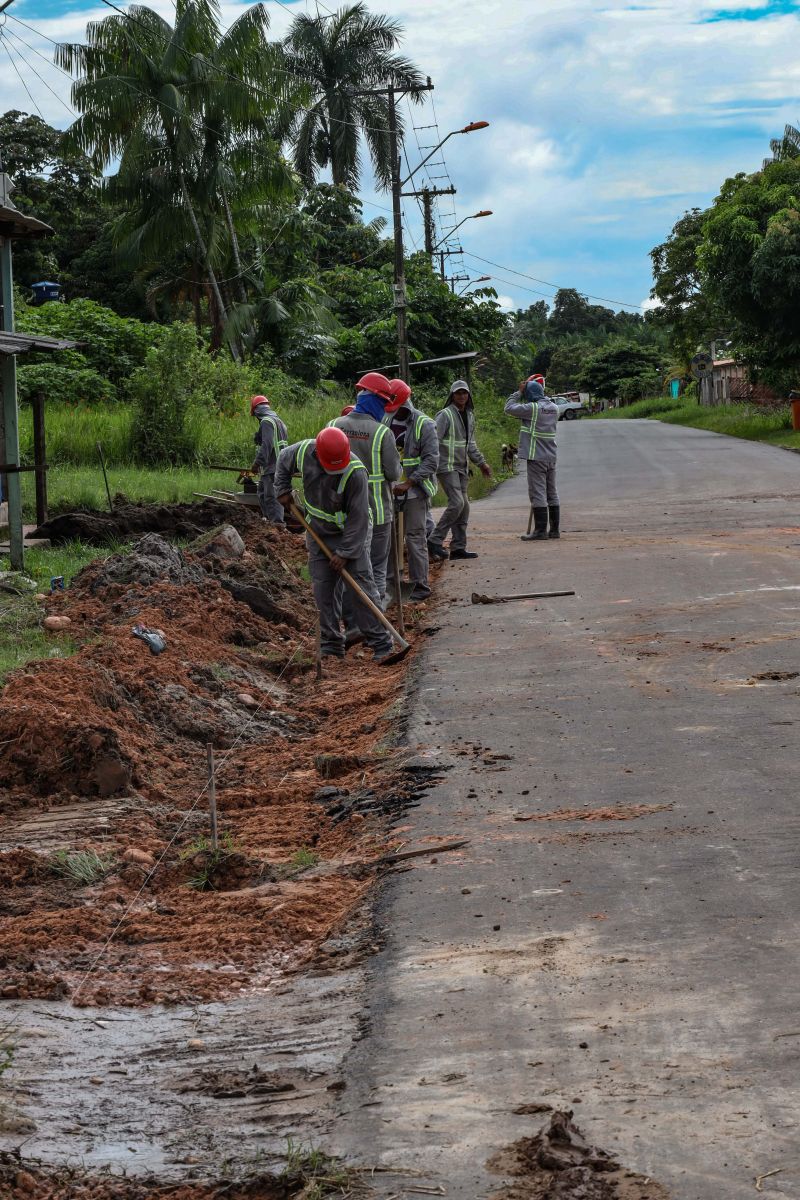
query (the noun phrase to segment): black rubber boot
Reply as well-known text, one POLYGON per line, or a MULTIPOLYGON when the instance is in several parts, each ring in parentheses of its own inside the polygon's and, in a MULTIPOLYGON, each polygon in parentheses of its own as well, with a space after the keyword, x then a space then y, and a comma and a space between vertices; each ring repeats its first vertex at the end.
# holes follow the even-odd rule
POLYGON ((560 534, 559 526, 560 520, 560 506, 549 506, 549 538, 554 539, 560 539, 560 534))
POLYGON ((538 540, 547 540, 548 535, 547 533, 548 511, 547 507, 533 507, 534 523, 534 528, 533 532, 529 534, 521 535, 521 540, 527 541, 538 540))

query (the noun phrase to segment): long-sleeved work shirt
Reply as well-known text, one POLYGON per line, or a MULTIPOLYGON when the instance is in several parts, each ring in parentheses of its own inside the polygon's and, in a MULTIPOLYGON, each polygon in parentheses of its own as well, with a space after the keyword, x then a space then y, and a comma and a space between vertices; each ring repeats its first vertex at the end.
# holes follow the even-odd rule
POLYGON ((559 415, 558 405, 544 395, 534 400, 522 399, 518 392, 510 396, 503 407, 506 414, 520 420, 520 425, 518 454, 520 458, 531 461, 555 463, 557 454, 556 437, 559 415))
POLYGON ((277 458, 280 452, 288 443, 288 431, 284 422, 271 407, 261 405, 256 409, 256 413, 259 417, 259 426, 253 438, 257 447, 255 462, 262 474, 267 474, 275 469, 277 458))
POLYGON ((404 478, 412 484, 407 494, 411 498, 426 498, 430 501, 437 491, 436 473, 439 467, 439 437, 434 420, 415 408, 409 402, 401 408, 410 414, 406 422, 399 422, 390 415, 385 419, 402 446, 400 454, 404 478))
POLYGON ((360 460, 352 457, 349 465, 343 473, 333 474, 326 471, 318 460, 313 440, 309 439, 289 446, 279 454, 275 478, 275 492, 279 497, 291 491, 293 477, 298 474, 302 479, 305 516, 312 529, 327 542, 336 539, 331 549, 342 558, 349 560, 358 558, 366 545, 370 519, 367 472, 360 460))
POLYGON ((401 474, 401 464, 395 443, 384 424, 377 421, 369 414, 355 411, 329 422, 331 426, 341 429, 348 437, 351 451, 366 467, 368 474, 370 506, 374 525, 382 525, 392 520, 394 511, 391 484, 399 479, 401 474))
POLYGON ((435 424, 439 440, 439 474, 455 471, 463 475, 468 475, 470 461, 480 467, 487 461, 475 442, 475 416, 471 404, 467 404, 463 411, 459 411, 455 404, 449 403, 435 415, 435 424))

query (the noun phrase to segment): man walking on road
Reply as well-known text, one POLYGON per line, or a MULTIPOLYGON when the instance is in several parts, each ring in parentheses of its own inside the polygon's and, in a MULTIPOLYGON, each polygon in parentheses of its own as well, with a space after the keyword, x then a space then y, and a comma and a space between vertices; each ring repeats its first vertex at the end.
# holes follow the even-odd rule
POLYGON ((447 505, 428 542, 429 553, 435 558, 446 559, 448 555, 443 546, 447 532, 451 532, 449 559, 470 559, 478 557, 476 553, 466 550, 467 528, 470 509, 468 496, 469 462, 474 463, 486 477, 491 477, 491 469, 477 445, 474 434, 475 426, 474 408, 469 385, 463 380, 456 380, 451 386, 447 404, 436 415, 435 424, 439 440, 439 459, 438 478, 447 498, 447 505))
POLYGON ((395 502, 403 514, 409 578, 412 584, 411 601, 424 601, 431 595, 426 527, 428 512, 437 488, 436 476, 439 460, 439 440, 434 421, 412 405, 410 388, 404 380, 397 379, 390 382, 393 398, 386 408, 386 419, 401 455, 403 481, 394 485, 395 502))
MULTIPOLYGON (((341 631, 341 605, 337 592, 341 568, 346 568, 360 588, 377 604, 378 597, 372 575, 367 546, 370 515, 367 472, 360 460, 351 456, 348 439, 341 430, 326 427, 313 439, 302 441, 284 449, 278 460, 274 486, 284 509, 292 502, 292 477, 299 474, 303 484, 305 516, 311 527, 325 542, 333 556, 330 560, 310 536, 306 535, 313 595, 319 613, 321 653, 323 657, 344 658, 345 638, 341 631)), ((371 611, 353 593, 353 601, 359 626, 376 662, 386 664, 395 660, 391 637, 371 611)))
POLYGON ((510 396, 505 404, 505 413, 521 421, 518 456, 527 461, 528 492, 534 520, 534 532, 521 535, 521 539, 526 541, 556 539, 560 537, 560 506, 556 483, 556 460, 557 456, 556 435, 559 414, 557 405, 545 395, 541 376, 533 376, 520 385, 519 391, 510 396))
MULTIPOLYGON (((372 522, 372 533, 369 553, 374 580, 380 597, 380 607, 384 606, 389 555, 391 548, 391 533, 394 514, 391 485, 401 477, 401 465, 396 446, 384 421, 386 406, 392 396, 388 379, 378 372, 368 372, 356 384, 358 394, 354 410, 330 422, 330 427, 341 429, 348 438, 352 454, 366 467, 369 487, 369 500, 372 522)), ((343 610, 348 633, 355 634, 357 630, 351 596, 347 592, 343 600, 343 610)))
POLYGON ((251 398, 251 415, 258 419, 259 426, 254 436, 257 450, 252 472, 260 471, 257 490, 262 514, 267 520, 279 525, 284 525, 284 512, 275 494, 274 481, 277 459, 280 453, 288 445, 288 432, 285 424, 274 411, 267 397, 259 394, 251 398))

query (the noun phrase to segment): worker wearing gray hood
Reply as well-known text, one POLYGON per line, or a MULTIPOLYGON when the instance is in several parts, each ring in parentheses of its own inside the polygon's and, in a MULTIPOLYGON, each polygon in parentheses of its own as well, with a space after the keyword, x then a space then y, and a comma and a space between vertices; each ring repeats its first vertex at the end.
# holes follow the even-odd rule
POLYGON ((486 477, 491 477, 491 469, 475 442, 475 420, 473 400, 468 382, 456 379, 451 386, 447 404, 436 414, 435 423, 439 441, 439 461, 438 480, 447 498, 447 505, 428 542, 430 556, 441 559, 449 557, 443 546, 447 532, 451 533, 449 559, 476 558, 477 554, 466 549, 467 529, 470 510, 468 495, 469 462, 474 463, 486 477))
POLYGON ((559 416, 558 405, 546 396, 542 384, 533 378, 521 383, 519 390, 507 399, 504 410, 506 414, 521 421, 519 436, 518 457, 527 461, 528 492, 534 519, 534 532, 521 535, 522 540, 546 540, 548 536, 548 514, 550 526, 549 538, 559 538, 560 506, 556 483, 556 461, 557 457, 556 434, 559 416))
POLYGON ((269 400, 263 395, 252 396, 250 404, 251 415, 259 420, 259 426, 253 438, 257 449, 252 471, 260 473, 257 489, 262 516, 276 525, 284 526, 284 511, 277 499, 274 486, 274 481, 277 459, 280 453, 288 445, 288 434, 286 425, 274 410, 269 400))

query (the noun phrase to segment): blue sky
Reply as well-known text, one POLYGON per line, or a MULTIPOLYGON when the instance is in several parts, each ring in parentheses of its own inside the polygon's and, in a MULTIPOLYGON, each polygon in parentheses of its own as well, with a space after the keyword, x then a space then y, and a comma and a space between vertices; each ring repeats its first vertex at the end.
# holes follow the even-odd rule
MULTIPOLYGON (((414 110, 413 123, 424 127, 437 123, 442 135, 473 120, 489 120, 491 128, 447 141, 444 167, 431 168, 430 175, 447 175, 459 190, 453 202, 441 201, 440 228, 481 209, 492 209, 494 217, 467 222, 459 233, 466 257, 449 260, 460 274, 490 275, 506 306, 518 307, 553 295, 554 285, 575 287, 589 294, 635 305, 645 302, 651 285, 649 249, 663 239, 687 207, 707 205, 727 175, 756 169, 787 122, 800 124, 800 0, 673 0, 641 0, 637 3, 591 0, 377 0, 369 6, 399 19, 406 29, 404 49, 435 82, 432 102, 414 110)), ((110 12, 101 4, 71 0, 15 0, 7 14, 35 26, 36 32, 8 19, 3 40, 45 118, 60 126, 68 123, 69 80, 31 51, 33 47, 50 60, 54 40, 80 40, 86 23, 110 12)), ((5 50, 0 53, 3 108, 33 108, 5 50)), ((267 1, 276 38, 285 31, 293 11, 317 12, 317 0, 267 1)), ((425 147, 436 137, 434 129, 409 129, 406 148, 412 166, 418 161, 417 140, 425 147)), ((404 202, 409 242, 422 244, 422 220, 413 200, 404 202)), ((365 216, 380 215, 389 202, 364 182, 365 216)), ((246 6, 224 2, 223 18, 228 23, 246 6)), ((335 0, 319 0, 320 13, 336 8, 335 0)), ((169 16, 167 0, 153 0, 153 6, 169 16)))

